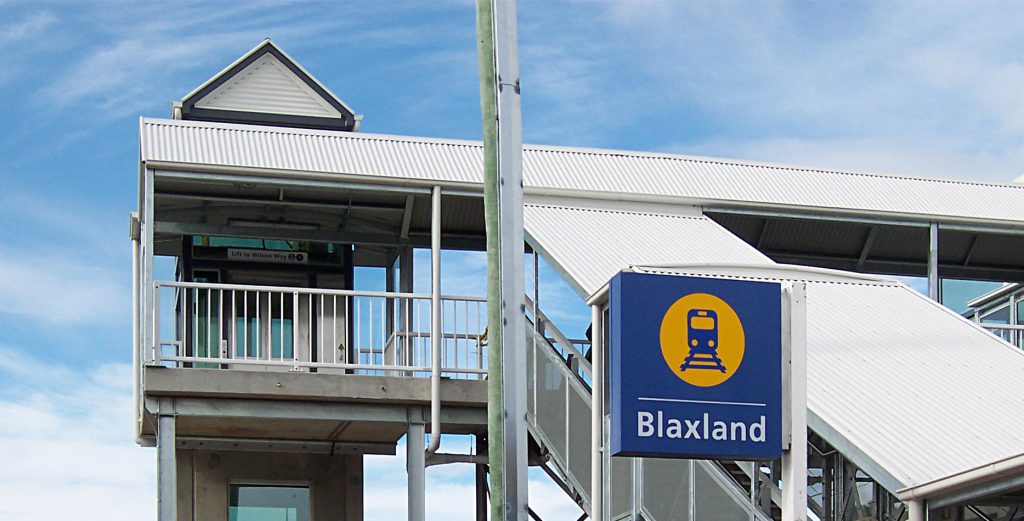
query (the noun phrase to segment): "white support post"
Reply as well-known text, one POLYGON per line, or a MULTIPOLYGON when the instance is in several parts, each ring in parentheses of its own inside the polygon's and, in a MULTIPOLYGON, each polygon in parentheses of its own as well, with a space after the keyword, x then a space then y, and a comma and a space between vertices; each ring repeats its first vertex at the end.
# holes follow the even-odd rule
POLYGON ((782 521, 807 521, 807 420, 806 397, 807 392, 806 369, 806 283, 793 283, 790 287, 784 288, 783 309, 783 326, 786 332, 783 338, 783 361, 784 383, 789 382, 784 387, 784 423, 788 418, 788 429, 784 430, 784 439, 788 433, 788 449, 784 451, 782 459, 782 521))
POLYGON ((604 396, 604 376, 603 314, 600 306, 594 303, 591 307, 591 350, 592 368, 591 373, 592 383, 591 460, 591 519, 595 521, 603 521, 603 460, 602 455, 604 396))
POLYGON ((408 503, 408 521, 425 521, 425 452, 422 447, 425 434, 425 427, 423 423, 409 423, 406 442, 407 448, 408 503))
POLYGON ((167 407, 166 403, 161 403, 158 414, 157 433, 158 463, 158 521, 177 521, 176 505, 177 501, 176 487, 175 418, 172 407, 167 407))
POLYGON ((927 517, 927 511, 925 507, 925 502, 922 500, 912 500, 908 502, 908 521, 926 521, 927 517))
POLYGON ((928 265, 928 290, 929 298, 936 301, 941 301, 941 293, 938 263, 938 223, 932 222, 929 227, 929 242, 928 265))
POLYGON ((153 274, 154 220, 154 172, 146 167, 143 172, 143 205, 141 214, 142 250, 142 287, 140 293, 142 301, 142 314, 144 318, 143 344, 148 362, 153 362, 159 355, 155 333, 156 323, 159 319, 154 312, 156 292, 153 286, 154 278, 153 274))
POLYGON ((528 456, 526 410, 526 350, 524 316, 525 311, 522 149, 520 91, 515 0, 493 0, 493 33, 497 88, 497 105, 498 199, 500 234, 501 298, 501 332, 504 456, 504 521, 526 521, 528 514, 528 491, 527 484, 528 456))

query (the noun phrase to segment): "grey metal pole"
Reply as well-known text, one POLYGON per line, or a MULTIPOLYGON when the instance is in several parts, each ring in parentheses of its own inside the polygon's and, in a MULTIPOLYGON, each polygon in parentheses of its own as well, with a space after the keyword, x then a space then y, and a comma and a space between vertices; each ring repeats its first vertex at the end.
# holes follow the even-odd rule
POLYGON ((600 306, 594 303, 591 307, 591 364, 592 392, 591 451, 591 518, 595 521, 603 521, 603 472, 602 457, 604 394, 604 375, 603 314, 600 306))
POLYGON ((788 432, 790 439, 788 450, 784 451, 782 458, 782 521, 807 521, 807 421, 806 338, 806 283, 796 283, 782 291, 790 298, 784 299, 784 327, 788 324, 788 334, 784 336, 784 351, 788 356, 783 370, 788 376, 788 389, 784 389, 784 399, 788 404, 786 416, 790 422, 788 432))
POLYGON ((425 457, 426 453, 423 449, 423 444, 425 433, 425 427, 423 423, 409 423, 406 442, 407 448, 408 503, 408 521, 425 521, 425 457))
POLYGON ((158 465, 158 521, 177 521, 176 504, 177 500, 176 489, 175 418, 172 412, 164 411, 162 405, 158 414, 157 435, 158 465))
POLYGON ((524 316, 525 310, 522 150, 519 70, 517 46, 516 0, 494 0, 494 53, 496 64, 497 104, 498 196, 500 233, 502 361, 504 367, 503 380, 505 503, 504 520, 509 521, 526 521, 528 514, 528 498, 527 481, 528 459, 526 411, 527 396, 526 351, 524 316))
POLYGON ((941 301, 940 281, 938 270, 938 223, 932 222, 929 227, 929 243, 928 266, 928 286, 929 298, 936 301, 941 301))

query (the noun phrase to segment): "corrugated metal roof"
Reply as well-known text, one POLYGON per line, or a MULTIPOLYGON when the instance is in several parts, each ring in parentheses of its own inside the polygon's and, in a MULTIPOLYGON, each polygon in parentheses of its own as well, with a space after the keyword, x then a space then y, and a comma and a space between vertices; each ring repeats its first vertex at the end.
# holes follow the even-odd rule
MULTIPOLYGON (((847 456, 893 492, 1024 452, 1024 425, 1018 412, 1024 408, 1024 394, 1008 392, 1024 380, 1024 355, 978 327, 900 283, 872 277, 817 269, 798 269, 775 264, 706 217, 655 211, 631 210, 576 206, 570 201, 544 204, 544 198, 532 198, 524 208, 525 224, 529 239, 585 297, 597 291, 617 272, 629 267, 665 264, 724 264, 686 274, 718 274, 732 277, 803 281, 808 283, 808 409, 820 428, 815 430, 835 446, 844 447, 847 456), (739 268, 724 265, 745 263, 751 266, 739 268)), ((684 269, 656 268, 648 271, 679 273, 684 269)))
MULTIPOLYGON (((1018 411, 1024 407, 1024 395, 1012 391, 1024 377, 1024 352, 1014 349, 967 320, 899 282, 814 277, 795 270, 787 276, 774 269, 749 269, 747 278, 802 281, 807 283, 808 410, 838 440, 825 438, 836 446, 849 445, 859 453, 846 455, 865 470, 880 469, 883 476, 872 475, 889 488, 913 486, 1024 453, 1024 423, 1018 411)), ((647 270, 662 273, 704 275, 714 271, 712 267, 699 272, 663 269, 647 270)))
MULTIPOLYGON (((665 154, 536 146, 525 146, 524 151, 524 181, 528 192, 605 192, 624 199, 631 196, 675 198, 695 204, 729 204, 827 210, 881 215, 928 216, 951 220, 1024 222, 1024 185, 913 178, 822 170, 665 154)), ((359 175, 440 182, 480 184, 481 180, 481 145, 477 142, 187 121, 142 119, 142 160, 190 165, 216 165, 262 169, 279 169, 313 173, 359 175)))
POLYGON ((585 298, 598 291, 614 274, 631 265, 677 262, 760 263, 771 264, 769 259, 710 219, 700 214, 697 208, 679 208, 669 213, 629 211, 614 208, 614 204, 607 202, 570 202, 563 199, 544 204, 545 198, 532 198, 524 207, 524 225, 529 243, 543 253, 547 259, 566 272, 568 282, 585 298))

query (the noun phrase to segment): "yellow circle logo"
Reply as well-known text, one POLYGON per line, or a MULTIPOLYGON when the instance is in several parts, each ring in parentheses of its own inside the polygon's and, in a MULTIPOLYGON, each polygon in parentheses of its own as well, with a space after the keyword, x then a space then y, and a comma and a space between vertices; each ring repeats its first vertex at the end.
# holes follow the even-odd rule
POLYGON ((745 337, 741 321, 730 305, 716 296, 704 293, 694 293, 680 298, 666 312, 661 324, 660 335, 661 350, 666 363, 676 376, 690 384, 701 387, 712 387, 727 381, 738 369, 743 359, 745 347, 745 337))

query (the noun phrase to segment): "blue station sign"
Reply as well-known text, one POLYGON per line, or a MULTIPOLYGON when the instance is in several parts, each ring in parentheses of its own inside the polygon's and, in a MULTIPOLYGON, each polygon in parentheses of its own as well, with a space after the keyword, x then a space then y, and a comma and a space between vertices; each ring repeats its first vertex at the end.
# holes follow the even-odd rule
POLYGON ((609 352, 610 373, 611 455, 628 456, 754 460, 772 459, 782 455, 781 373, 782 343, 781 288, 778 283, 621 272, 610 283, 610 325, 609 352))

